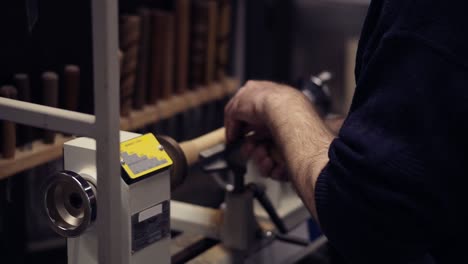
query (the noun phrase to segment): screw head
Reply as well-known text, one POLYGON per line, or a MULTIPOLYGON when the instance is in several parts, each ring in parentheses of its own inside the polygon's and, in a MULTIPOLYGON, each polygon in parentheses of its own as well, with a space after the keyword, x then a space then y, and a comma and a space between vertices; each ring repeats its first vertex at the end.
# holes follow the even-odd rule
POLYGON ((161 152, 162 151, 164 150, 164 147, 161 145, 159 145, 158 148, 161 152))
POLYGON ((231 184, 226 184, 225 188, 226 190, 226 191, 230 192, 234 191, 234 186, 231 184))

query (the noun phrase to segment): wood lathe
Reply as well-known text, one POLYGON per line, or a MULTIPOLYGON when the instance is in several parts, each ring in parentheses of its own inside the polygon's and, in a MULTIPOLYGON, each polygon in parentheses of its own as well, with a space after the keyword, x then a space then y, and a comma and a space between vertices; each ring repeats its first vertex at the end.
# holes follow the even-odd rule
MULTIPOLYGON (((237 253, 237 257, 243 258, 265 245, 265 240, 272 240, 272 236, 266 236, 265 231, 272 232, 275 226, 280 233, 286 233, 286 228, 265 195, 263 188, 252 184, 245 184, 243 176, 246 172, 246 160, 240 155, 238 146, 225 146, 225 128, 221 128, 196 139, 179 143, 167 137, 156 137, 151 134, 142 135, 128 132, 121 132, 121 185, 125 215, 122 228, 127 231, 125 239, 131 256, 131 263, 137 264, 152 263, 156 257, 159 263, 171 263, 170 245, 171 229, 178 232, 191 232, 195 229, 199 234, 220 241, 222 246, 237 253), (225 210, 205 210, 197 206, 170 200, 170 192, 184 181, 190 166, 202 162, 208 175, 224 169, 233 171, 237 180, 232 189, 226 191, 225 210), (268 212, 273 223, 264 230, 254 214, 253 201, 256 197, 268 212), (224 168, 210 166, 210 163, 226 160, 224 168), (183 216, 189 211, 193 212, 191 217, 183 216), (201 223, 196 220, 202 218, 207 219, 201 223)), ((77 138, 64 144, 64 170, 51 178, 43 192, 45 211, 49 224, 56 233, 68 238, 68 264, 90 264, 97 263, 97 247, 96 243, 97 231, 94 223, 100 212, 96 206, 99 195, 99 178, 96 174, 95 157, 95 141, 90 138, 77 138)))
MULTIPOLYGON (((220 128, 200 137, 179 143, 167 136, 142 135, 128 132, 121 132, 120 137, 121 179, 122 201, 123 206, 122 225, 125 235, 122 239, 128 246, 131 263, 140 264, 153 263, 156 258, 159 263, 171 263, 171 232, 196 234, 216 241, 232 262, 240 262, 271 244, 275 239, 298 245, 307 245, 308 241, 288 236, 290 229, 310 217, 307 211, 296 196, 294 206, 289 205, 287 213, 277 211, 265 191, 265 187, 259 184, 246 182, 247 160, 241 153, 242 139, 237 142, 226 144, 225 129, 220 128), (171 201, 171 191, 181 185, 189 174, 189 168, 196 163, 207 175, 215 175, 228 172, 232 177, 232 182, 224 186, 225 194, 224 206, 220 209, 205 208, 186 203, 171 201), (268 220, 260 218, 254 209, 254 200, 257 200, 266 213, 268 220), (287 220, 292 216, 295 220, 287 220)), ((44 205, 49 224, 56 232, 68 239, 68 263, 79 264, 90 264, 97 263, 97 247, 96 243, 97 231, 93 224, 100 213, 96 207, 99 191, 99 178, 96 174, 96 149, 94 140, 89 138, 77 138, 64 144, 64 170, 51 179, 44 191, 44 205)), ((196 259, 199 251, 184 254, 196 259)), ((175 258, 184 261, 188 258, 175 258)))

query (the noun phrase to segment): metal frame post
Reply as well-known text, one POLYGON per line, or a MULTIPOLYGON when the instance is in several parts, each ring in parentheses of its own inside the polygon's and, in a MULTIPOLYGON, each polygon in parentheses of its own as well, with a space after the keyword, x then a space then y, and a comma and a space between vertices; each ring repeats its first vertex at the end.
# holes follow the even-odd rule
POLYGON ((96 130, 97 152, 96 160, 99 190, 97 223, 98 231, 98 258, 100 264, 130 264, 129 241, 125 239, 125 233, 122 218, 123 213, 119 157, 120 146, 119 131, 119 80, 118 51, 118 5, 117 0, 92 0, 94 78, 94 100, 96 120, 96 130))

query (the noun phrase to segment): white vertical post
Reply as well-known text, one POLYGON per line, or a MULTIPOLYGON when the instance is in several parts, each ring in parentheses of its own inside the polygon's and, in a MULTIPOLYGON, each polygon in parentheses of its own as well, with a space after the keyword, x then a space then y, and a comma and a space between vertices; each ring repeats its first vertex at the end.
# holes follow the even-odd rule
POLYGON ((130 264, 129 241, 124 237, 127 228, 123 226, 122 215, 121 183, 119 157, 119 78, 118 53, 118 0, 92 0, 92 7, 94 78, 94 93, 96 124, 97 158, 96 158, 99 192, 97 221, 98 233, 98 258, 100 264, 130 264))

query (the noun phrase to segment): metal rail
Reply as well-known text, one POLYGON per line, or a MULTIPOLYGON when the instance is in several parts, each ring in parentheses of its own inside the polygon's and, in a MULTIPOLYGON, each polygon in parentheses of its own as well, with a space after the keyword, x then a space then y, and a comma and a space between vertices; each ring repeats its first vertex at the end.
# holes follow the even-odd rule
POLYGON ((0 97, 0 120, 8 120, 13 122, 47 129, 67 133, 93 137, 94 135, 94 130, 95 116, 90 115, 46 106, 0 97))

